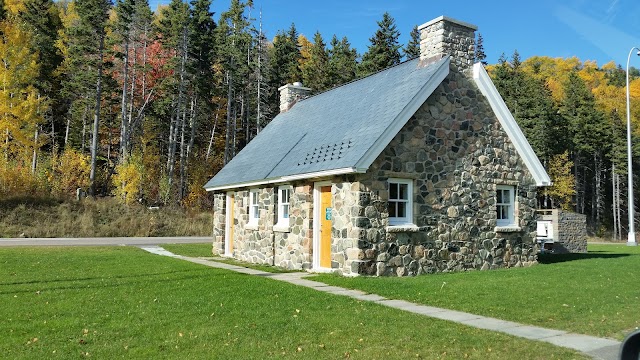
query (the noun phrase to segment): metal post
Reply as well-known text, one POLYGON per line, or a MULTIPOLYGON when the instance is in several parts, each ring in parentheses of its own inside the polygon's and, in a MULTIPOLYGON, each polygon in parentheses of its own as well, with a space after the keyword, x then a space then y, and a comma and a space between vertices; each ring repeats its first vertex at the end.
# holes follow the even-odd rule
POLYGON ((632 47, 628 55, 626 70, 626 100, 627 122, 627 145, 628 167, 628 206, 629 226, 627 246, 637 246, 635 234, 634 213, 633 179, 632 164, 632 155, 631 132, 630 100, 629 81, 629 68, 630 58, 634 50, 638 50, 637 55, 640 55, 640 49, 636 47, 632 47))

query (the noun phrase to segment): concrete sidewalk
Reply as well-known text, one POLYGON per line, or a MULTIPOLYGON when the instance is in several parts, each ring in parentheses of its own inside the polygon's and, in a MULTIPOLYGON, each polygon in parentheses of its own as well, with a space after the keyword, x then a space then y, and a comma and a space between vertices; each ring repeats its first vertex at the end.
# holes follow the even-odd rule
POLYGON ((612 339, 601 338, 523 324, 457 311, 417 304, 401 300, 388 299, 378 295, 365 293, 361 291, 342 288, 306 279, 309 274, 300 272, 290 273, 271 273, 224 263, 209 259, 187 257, 173 254, 158 246, 140 246, 145 250, 155 254, 174 257, 194 263, 251 275, 261 276, 336 295, 345 296, 364 301, 369 301, 385 306, 426 316, 454 322, 477 328, 500 332, 513 336, 550 343, 559 346, 576 350, 590 356, 595 359, 608 360, 618 359, 620 342, 612 339))

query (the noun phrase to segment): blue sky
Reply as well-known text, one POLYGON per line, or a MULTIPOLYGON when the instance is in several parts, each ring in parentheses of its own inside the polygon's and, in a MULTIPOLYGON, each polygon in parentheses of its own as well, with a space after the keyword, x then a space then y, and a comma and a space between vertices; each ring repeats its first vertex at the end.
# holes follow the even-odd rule
MULTIPOLYGON (((377 24, 386 10, 395 18, 403 45, 407 42, 411 28, 443 15, 476 25, 483 38, 488 63, 495 63, 503 52, 509 57, 516 48, 523 59, 536 55, 555 57, 577 57, 581 60, 593 60, 602 65, 612 60, 625 67, 629 51, 633 46, 640 47, 640 0, 543 0, 527 1, 509 0, 459 1, 443 0, 436 1, 420 0, 330 0, 313 1, 305 0, 254 0, 253 17, 257 18, 262 8, 263 28, 270 40, 280 29, 288 29, 291 23, 295 23, 298 31, 311 39, 316 31, 320 31, 327 43, 335 33, 338 37, 346 36, 361 54, 366 51, 370 38, 377 29, 377 24)), ((230 0, 214 0, 212 9, 217 20, 220 14, 228 8, 230 0)), ((155 10, 158 4, 167 4, 170 0, 150 0, 151 9, 155 10)), ((640 69, 640 56, 631 59, 631 65, 640 69)))

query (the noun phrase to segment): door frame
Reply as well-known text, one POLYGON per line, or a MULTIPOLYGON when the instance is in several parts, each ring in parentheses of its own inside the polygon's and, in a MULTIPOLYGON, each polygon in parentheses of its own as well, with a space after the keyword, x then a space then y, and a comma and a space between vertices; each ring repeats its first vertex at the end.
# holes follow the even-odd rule
POLYGON ((231 231, 233 226, 234 219, 233 212, 235 212, 235 192, 227 192, 225 199, 225 228, 224 251, 224 256, 229 257, 233 257, 233 248, 231 247, 231 243, 233 240, 230 236, 231 231))
POLYGON ((312 270, 315 272, 331 272, 332 268, 324 268, 320 267, 320 231, 322 211, 321 206, 321 188, 327 186, 332 186, 332 181, 321 181, 319 182, 314 182, 313 197, 313 230, 312 253, 312 270))

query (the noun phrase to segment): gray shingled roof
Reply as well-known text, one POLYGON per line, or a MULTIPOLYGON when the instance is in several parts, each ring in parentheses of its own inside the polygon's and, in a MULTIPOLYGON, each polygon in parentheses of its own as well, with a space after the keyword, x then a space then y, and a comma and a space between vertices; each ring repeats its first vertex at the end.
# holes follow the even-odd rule
POLYGON ((204 186, 208 191, 258 183, 285 181, 284 177, 295 176, 299 178, 310 177, 319 172, 335 171, 341 173, 365 171, 413 114, 448 74, 449 58, 444 58, 421 68, 418 59, 408 61, 365 78, 347 84, 298 102, 288 111, 277 116, 240 152, 204 186))

